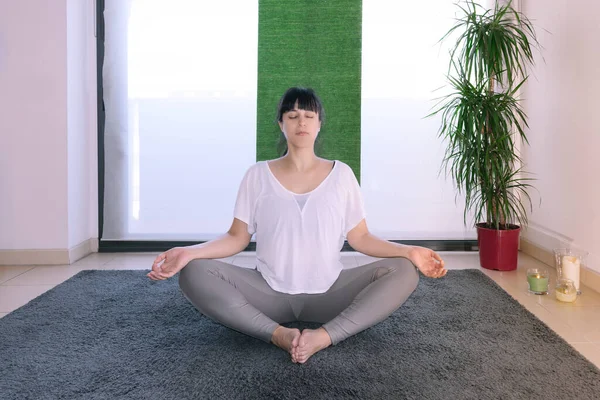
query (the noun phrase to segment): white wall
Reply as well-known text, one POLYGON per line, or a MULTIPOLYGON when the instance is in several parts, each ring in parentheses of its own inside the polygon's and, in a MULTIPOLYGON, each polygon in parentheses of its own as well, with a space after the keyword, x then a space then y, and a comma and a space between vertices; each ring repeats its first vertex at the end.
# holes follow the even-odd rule
POLYGON ((600 187, 599 183, 600 171, 597 152, 600 147, 600 76, 597 71, 600 60, 600 3, 596 0, 522 0, 522 11, 536 24, 545 62, 537 53, 535 69, 524 91, 524 108, 529 117, 529 134, 530 146, 523 149, 527 170, 533 173, 538 180, 534 184, 539 192, 533 191, 534 209, 530 217, 531 223, 524 237, 548 249, 566 242, 590 252, 589 267, 600 272, 600 231, 598 227, 600 208, 600 187), (539 207, 540 196, 543 202, 539 207))
POLYGON ((67 105, 68 141, 68 247, 71 248, 92 237, 97 237, 97 139, 96 98, 97 94, 96 81, 96 51, 94 32, 95 27, 93 1, 67 0, 67 105))
POLYGON ((66 30, 66 14, 65 5, 63 1, 41 2, 36 0, 0 1, 0 92, 0 249, 42 249, 67 247, 67 125, 66 60, 67 44, 65 40, 66 30))
POLYGON ((93 207, 97 202, 95 146, 95 59, 90 59, 96 50, 89 48, 89 42, 93 43, 93 1, 58 0, 54 1, 22 0, 0 2, 0 110, 0 250, 67 249, 97 235, 96 211, 93 207))

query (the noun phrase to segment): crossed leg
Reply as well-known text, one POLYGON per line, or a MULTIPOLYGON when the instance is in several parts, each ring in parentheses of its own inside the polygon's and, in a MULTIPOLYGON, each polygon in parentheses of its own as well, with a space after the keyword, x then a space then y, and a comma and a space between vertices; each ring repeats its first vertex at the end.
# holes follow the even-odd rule
POLYGON ((331 344, 335 344, 378 323, 386 318, 404 303, 417 286, 418 273, 412 263, 404 258, 389 258, 349 270, 343 270, 337 280, 327 292, 320 294, 305 294, 293 295, 277 292, 270 288, 258 271, 242 268, 214 260, 194 260, 180 272, 179 284, 186 298, 201 312, 210 318, 230 328, 267 342, 272 342, 290 353, 294 362, 304 363, 315 353, 331 344), (280 324, 293 321, 303 321, 323 323, 322 327, 316 330, 305 329, 301 334, 299 330, 282 327, 280 324))

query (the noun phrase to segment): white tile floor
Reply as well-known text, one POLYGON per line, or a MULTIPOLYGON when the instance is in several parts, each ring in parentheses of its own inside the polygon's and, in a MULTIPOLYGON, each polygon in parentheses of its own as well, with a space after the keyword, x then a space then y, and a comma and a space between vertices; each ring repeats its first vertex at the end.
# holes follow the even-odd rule
MULTIPOLYGON (((567 341, 577 350, 600 368, 600 295, 584 286, 583 293, 574 304, 560 303, 555 300, 553 290, 546 296, 538 296, 527 293, 526 268, 540 266, 547 268, 551 274, 551 283, 556 281, 555 271, 527 255, 520 252, 517 271, 503 272, 480 269, 496 282, 513 297, 567 341)), ((0 318, 26 304, 31 300, 83 270, 90 269, 149 269, 157 253, 109 253, 98 253, 89 256, 71 265, 57 266, 0 266, 0 318)), ((480 268, 477 252, 439 252, 445 260, 447 269, 480 268)), ((350 268, 365 264, 377 259, 355 253, 343 253, 343 263, 350 268)), ((254 253, 242 253, 224 260, 240 266, 248 266, 253 263, 254 253)))

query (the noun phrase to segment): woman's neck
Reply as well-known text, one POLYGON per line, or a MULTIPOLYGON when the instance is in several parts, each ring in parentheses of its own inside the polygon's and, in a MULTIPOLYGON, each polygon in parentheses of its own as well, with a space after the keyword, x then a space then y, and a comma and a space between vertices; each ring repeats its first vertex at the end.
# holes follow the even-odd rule
POLYGON ((285 168, 295 172, 303 172, 312 170, 320 163, 321 159, 315 155, 313 149, 289 149, 287 154, 280 159, 282 164, 285 168))

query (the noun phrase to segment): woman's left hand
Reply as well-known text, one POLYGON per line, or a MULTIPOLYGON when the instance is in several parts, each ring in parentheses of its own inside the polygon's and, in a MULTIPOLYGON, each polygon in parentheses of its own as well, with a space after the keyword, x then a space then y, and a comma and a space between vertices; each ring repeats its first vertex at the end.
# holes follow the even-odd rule
POLYGON ((447 271, 444 267, 444 261, 437 253, 430 249, 413 245, 409 252, 409 259, 425 276, 433 278, 440 278, 446 275, 447 271))

